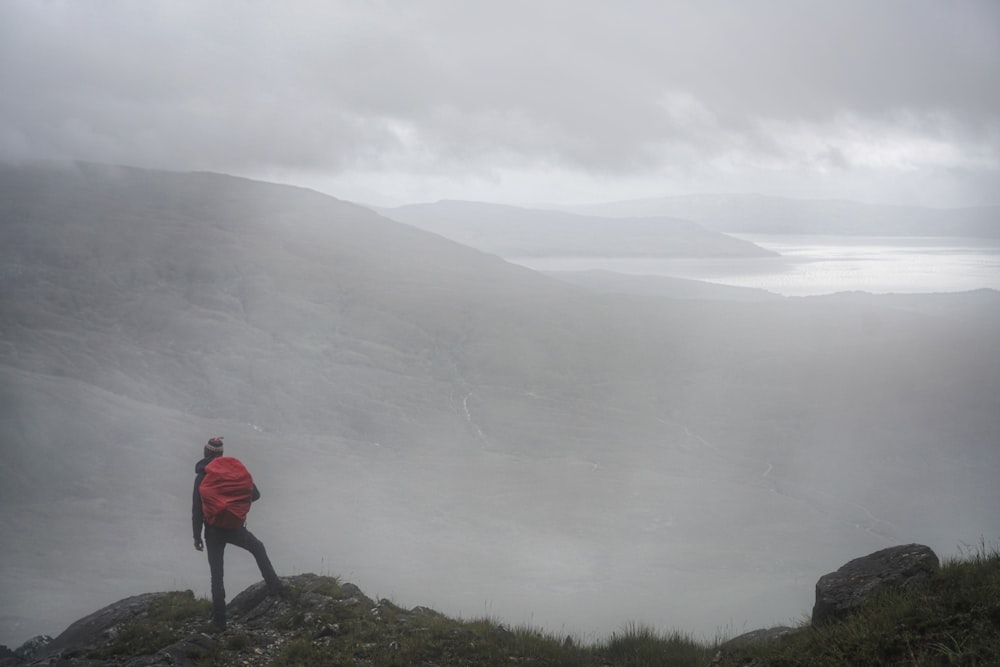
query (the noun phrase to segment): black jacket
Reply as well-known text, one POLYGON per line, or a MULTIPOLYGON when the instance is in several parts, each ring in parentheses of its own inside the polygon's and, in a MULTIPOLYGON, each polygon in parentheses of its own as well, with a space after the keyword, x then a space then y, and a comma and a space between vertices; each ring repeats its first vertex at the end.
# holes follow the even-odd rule
MULTIPOLYGON (((200 485, 205 476, 205 467, 212 460, 222 454, 213 454, 204 458, 197 463, 195 467, 196 477, 193 488, 192 509, 192 524, 194 540, 200 542, 202 535, 202 528, 204 524, 204 519, 200 489, 200 485)), ((252 490, 252 501, 257 501, 260 497, 260 493, 255 483, 252 490)))

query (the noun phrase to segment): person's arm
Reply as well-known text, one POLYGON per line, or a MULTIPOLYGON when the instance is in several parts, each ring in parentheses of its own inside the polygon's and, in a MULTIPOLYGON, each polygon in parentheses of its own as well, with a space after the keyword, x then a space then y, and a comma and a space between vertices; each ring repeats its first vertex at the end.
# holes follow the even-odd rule
POLYGON ((203 550, 202 533, 202 529, 204 520, 200 490, 200 484, 204 477, 204 472, 196 476, 193 489, 192 508, 192 525, 195 549, 199 551, 203 550))

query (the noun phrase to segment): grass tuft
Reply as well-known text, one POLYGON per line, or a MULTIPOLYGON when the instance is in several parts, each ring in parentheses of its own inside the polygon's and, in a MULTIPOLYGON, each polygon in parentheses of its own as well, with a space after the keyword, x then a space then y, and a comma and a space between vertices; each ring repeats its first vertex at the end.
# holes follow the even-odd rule
POLYGON ((165 593, 150 603, 148 616, 149 620, 156 622, 175 622, 184 621, 194 617, 205 617, 211 609, 211 602, 205 598, 196 598, 191 590, 186 591, 165 593))
POLYGON ((191 590, 163 593, 151 602, 145 617, 134 621, 121 628, 108 644, 95 650, 93 656, 102 659, 107 659, 113 656, 134 656, 151 654, 181 639, 186 632, 183 626, 185 622, 205 619, 212 605, 207 599, 196 598, 191 590))
POLYGON ((714 653, 713 649, 696 641, 686 634, 674 631, 665 634, 647 626, 632 624, 627 626, 622 632, 614 634, 600 652, 611 664, 632 667, 653 667, 661 665, 705 665, 714 653))

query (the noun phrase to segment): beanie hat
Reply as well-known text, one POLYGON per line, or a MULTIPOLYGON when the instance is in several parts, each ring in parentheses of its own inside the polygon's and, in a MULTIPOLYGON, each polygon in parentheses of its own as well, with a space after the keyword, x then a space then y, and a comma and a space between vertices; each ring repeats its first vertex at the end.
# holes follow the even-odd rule
POLYGON ((209 440, 205 447, 206 452, 221 454, 223 451, 223 440, 222 435, 218 437, 214 437, 209 440))

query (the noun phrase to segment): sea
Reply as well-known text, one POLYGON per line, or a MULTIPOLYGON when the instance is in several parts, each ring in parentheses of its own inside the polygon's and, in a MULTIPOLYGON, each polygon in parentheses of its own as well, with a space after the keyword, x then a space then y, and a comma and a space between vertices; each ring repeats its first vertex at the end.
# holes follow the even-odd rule
POLYGON ((670 276, 732 286, 756 288, 787 296, 808 296, 850 291, 861 291, 875 294, 896 293, 937 293, 960 292, 986 288, 1000 290, 1000 239, 952 237, 896 237, 733 234, 779 254, 773 257, 751 258, 702 258, 682 259, 658 257, 574 257, 560 256, 507 258, 512 262, 540 271, 573 271, 604 270, 633 275, 670 276))

